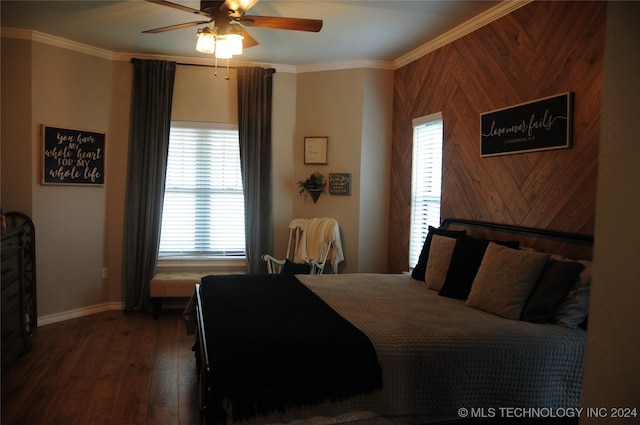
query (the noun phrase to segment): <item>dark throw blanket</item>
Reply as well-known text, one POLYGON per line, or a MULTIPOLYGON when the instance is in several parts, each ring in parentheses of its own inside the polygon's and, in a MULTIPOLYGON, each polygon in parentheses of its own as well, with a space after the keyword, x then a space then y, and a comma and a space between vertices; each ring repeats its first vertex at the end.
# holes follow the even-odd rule
POLYGON ((201 293, 208 350, 211 372, 212 398, 210 406, 216 410, 215 421, 225 423, 227 418, 225 406, 230 403, 233 420, 241 420, 289 408, 316 404, 322 401, 344 399, 353 395, 373 391, 382 388, 381 371, 374 348, 366 335, 338 314, 321 299, 292 275, 276 275, 250 275, 208 276, 202 279, 201 293))

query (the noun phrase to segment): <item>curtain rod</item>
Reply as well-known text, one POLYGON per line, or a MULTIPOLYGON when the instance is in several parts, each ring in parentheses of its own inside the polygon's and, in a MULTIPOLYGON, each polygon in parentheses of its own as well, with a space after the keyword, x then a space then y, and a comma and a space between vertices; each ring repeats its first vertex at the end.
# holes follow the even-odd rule
MULTIPOLYGON (((238 67, 236 66, 217 65, 198 64, 188 63, 176 62, 176 65, 187 66, 209 67, 211 68, 232 69, 238 69, 238 67)), ((277 69, 273 68, 265 68, 271 70, 275 73, 277 69)), ((135 58, 131 58, 131 62, 132 64, 135 58)))
MULTIPOLYGON (((191 66, 208 67, 213 68, 232 69, 236 69, 240 68, 236 66, 218 65, 198 64, 186 63, 176 62, 177 65, 187 66, 191 66)), ((270 70, 274 73, 276 72, 276 68, 264 68, 270 70)))
POLYGON ((216 68, 214 67, 220 68, 231 69, 235 69, 239 68, 235 66, 217 65, 200 64, 186 63, 176 62, 176 65, 187 66, 205 67, 216 68))

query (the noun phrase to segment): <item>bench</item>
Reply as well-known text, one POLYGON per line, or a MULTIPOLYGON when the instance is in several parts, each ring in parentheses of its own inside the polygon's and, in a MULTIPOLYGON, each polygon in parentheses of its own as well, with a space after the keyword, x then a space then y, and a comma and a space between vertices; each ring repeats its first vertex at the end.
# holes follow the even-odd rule
POLYGON ((202 277, 211 273, 176 272, 168 273, 156 273, 150 282, 150 296, 152 304, 154 318, 157 319, 162 306, 162 298, 190 298, 194 293, 196 284, 200 283, 202 277))
POLYGON ((150 282, 150 295, 154 318, 157 319, 161 310, 163 298, 189 298, 195 293, 195 285, 201 282, 202 277, 216 274, 244 274, 244 271, 232 270, 228 270, 222 273, 220 271, 214 272, 201 271, 197 272, 179 272, 175 271, 167 272, 159 272, 154 275, 150 282))

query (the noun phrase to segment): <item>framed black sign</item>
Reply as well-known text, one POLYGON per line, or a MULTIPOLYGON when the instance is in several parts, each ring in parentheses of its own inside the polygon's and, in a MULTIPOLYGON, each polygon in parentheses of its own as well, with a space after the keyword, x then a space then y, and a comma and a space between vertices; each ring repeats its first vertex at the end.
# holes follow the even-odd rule
POLYGON ((563 94, 544 98, 518 105, 492 111, 481 114, 481 157, 489 156, 520 153, 552 149, 571 148, 572 112, 572 93, 568 92, 563 94))
POLYGON ((105 133, 74 129, 69 129, 42 125, 42 145, 43 149, 42 162, 42 184, 83 185, 104 185, 105 133))
POLYGON ((351 173, 329 173, 329 192, 331 195, 346 196, 351 196, 351 173))

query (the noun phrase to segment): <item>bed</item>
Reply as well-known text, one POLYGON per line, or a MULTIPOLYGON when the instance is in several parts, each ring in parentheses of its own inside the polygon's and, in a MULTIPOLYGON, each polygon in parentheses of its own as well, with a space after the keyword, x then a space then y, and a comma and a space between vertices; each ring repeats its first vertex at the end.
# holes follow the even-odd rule
POLYGON ((204 276, 192 299, 195 312, 185 311, 185 317, 195 317, 202 420, 206 424, 238 423, 243 424, 287 423, 308 424, 361 422, 368 423, 421 424, 457 421, 498 412, 503 408, 565 409, 579 407, 586 332, 592 237, 466 220, 446 219, 439 229, 430 228, 420 260, 413 272, 400 274, 282 275, 204 276))

